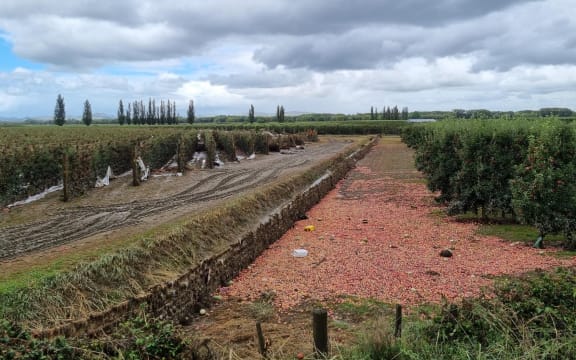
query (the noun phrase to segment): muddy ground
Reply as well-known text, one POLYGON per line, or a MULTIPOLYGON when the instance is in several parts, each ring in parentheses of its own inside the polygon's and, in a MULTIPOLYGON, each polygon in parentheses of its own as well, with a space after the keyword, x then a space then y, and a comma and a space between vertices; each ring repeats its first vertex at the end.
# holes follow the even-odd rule
POLYGON ((184 176, 167 176, 153 177, 138 187, 132 187, 130 176, 115 179, 108 187, 95 189, 85 196, 66 203, 59 201, 59 193, 54 193, 35 203, 4 210, 0 218, 0 269, 5 273, 12 267, 25 266, 35 263, 37 259, 48 259, 60 256, 65 252, 109 245, 117 240, 126 239, 166 223, 176 221, 190 214, 205 210, 225 200, 237 197, 280 178, 303 171, 343 150, 354 142, 349 138, 323 138, 320 142, 307 144, 304 150, 294 150, 287 154, 273 153, 266 155, 257 155, 255 159, 225 164, 220 168, 188 171, 184 176))

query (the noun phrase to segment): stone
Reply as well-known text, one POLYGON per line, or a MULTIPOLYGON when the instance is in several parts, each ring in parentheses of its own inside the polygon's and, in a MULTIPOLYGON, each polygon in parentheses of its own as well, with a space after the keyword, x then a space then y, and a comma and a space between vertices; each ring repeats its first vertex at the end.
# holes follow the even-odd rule
POLYGON ((445 249, 441 251, 440 254, 441 257, 446 257, 444 258, 452 257, 453 255, 452 251, 449 249, 445 249))

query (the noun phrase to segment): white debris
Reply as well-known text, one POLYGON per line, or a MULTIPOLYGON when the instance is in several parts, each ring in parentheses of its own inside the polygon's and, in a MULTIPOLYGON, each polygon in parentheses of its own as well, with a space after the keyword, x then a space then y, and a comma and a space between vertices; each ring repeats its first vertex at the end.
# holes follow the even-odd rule
POLYGON ((178 167, 177 159, 177 155, 174 155, 166 164, 161 167, 161 169, 162 171, 175 169, 176 168, 178 167))
POLYGON ((23 205, 39 200, 43 198, 48 194, 54 192, 59 191, 63 189, 63 185, 55 185, 57 186, 53 186, 38 194, 33 195, 28 197, 27 199, 15 202, 13 204, 9 204, 7 207, 9 208, 21 205, 23 205))
POLYGON ((219 167, 224 165, 224 162, 220 159, 219 154, 220 153, 216 153, 215 156, 214 164, 215 166, 219 166, 219 167))
POLYGON ((145 165, 141 157, 138 157, 136 161, 139 166, 142 173, 141 180, 143 181, 147 180, 150 174, 150 168, 146 166, 145 165))
POLYGON ((110 166, 108 166, 105 176, 102 178, 97 177, 95 187, 98 188, 105 186, 108 186, 110 182, 110 180, 113 176, 112 170, 110 166))
POLYGON ((306 257, 308 255, 308 251, 305 249, 295 249, 294 251, 293 249, 292 255, 295 257, 306 257))
POLYGON ((255 159, 256 155, 257 154, 253 153, 251 155, 247 157, 248 160, 252 160, 255 159))

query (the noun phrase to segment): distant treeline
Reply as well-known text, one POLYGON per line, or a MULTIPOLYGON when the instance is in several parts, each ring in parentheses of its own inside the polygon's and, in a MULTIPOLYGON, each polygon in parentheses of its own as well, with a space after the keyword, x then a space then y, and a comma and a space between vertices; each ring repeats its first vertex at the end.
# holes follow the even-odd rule
MULTIPOLYGON (((149 99, 147 107, 142 100, 129 103, 127 109, 120 100, 117 117, 100 117, 96 113, 90 123, 95 124, 167 124, 171 125, 186 123, 202 124, 251 123, 267 123, 276 122, 285 123, 322 121, 327 122, 339 122, 365 120, 393 120, 426 119, 444 120, 449 119, 497 119, 557 117, 567 119, 576 119, 576 113, 569 108, 555 107, 542 108, 537 110, 503 111, 494 111, 483 109, 456 109, 448 111, 408 111, 407 106, 399 110, 397 106, 385 107, 379 112, 377 108, 372 106, 369 112, 352 114, 326 113, 312 113, 293 115, 285 114, 284 106, 278 105, 275 114, 265 115, 256 115, 254 106, 250 105, 245 115, 195 116, 194 102, 190 100, 186 116, 180 116, 176 111, 176 103, 169 100, 157 102, 153 99, 149 99)), ((44 119, 25 119, 24 124, 53 124, 54 120, 44 119)), ((66 124, 86 124, 85 118, 66 118, 66 124)))

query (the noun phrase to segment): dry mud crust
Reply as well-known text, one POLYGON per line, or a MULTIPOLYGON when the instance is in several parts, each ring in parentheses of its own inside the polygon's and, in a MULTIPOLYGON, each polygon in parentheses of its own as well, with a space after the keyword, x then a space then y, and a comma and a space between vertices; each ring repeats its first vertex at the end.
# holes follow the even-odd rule
POLYGON ((177 219, 187 214, 204 210, 225 199, 240 196, 244 193, 282 177, 302 171, 342 151, 353 142, 348 138, 329 138, 317 143, 307 145, 305 150, 286 154, 272 153, 268 155, 258 155, 255 160, 246 160, 239 163, 228 163, 218 169, 191 171, 181 177, 154 177, 139 187, 131 187, 129 178, 122 178, 114 181, 110 187, 95 190, 87 196, 66 204, 59 202, 57 194, 39 202, 14 209, 9 213, 4 213, 0 222, 0 261, 10 260, 24 255, 45 250, 82 239, 96 240, 104 234, 108 237, 120 235, 128 235, 154 227, 166 222, 177 219))

